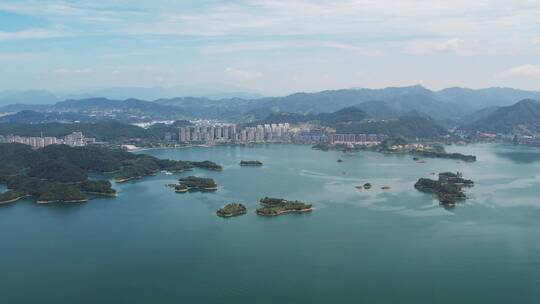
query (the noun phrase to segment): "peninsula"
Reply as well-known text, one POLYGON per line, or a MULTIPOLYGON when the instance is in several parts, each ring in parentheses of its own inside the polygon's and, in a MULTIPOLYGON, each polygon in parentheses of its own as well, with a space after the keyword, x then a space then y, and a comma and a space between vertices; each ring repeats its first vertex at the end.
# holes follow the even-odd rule
POLYGON ((195 167, 213 170, 220 170, 221 166, 209 161, 197 162, 165 160, 146 155, 130 153, 121 149, 117 149, 93 146, 71 147, 64 145, 51 145, 35 150, 27 145, 10 143, 8 144, 0 144, 0 183, 6 184, 8 191, 0 194, 0 203, 11 203, 27 197, 34 197, 38 203, 66 202, 85 202, 94 196, 116 196, 116 190, 112 188, 111 182, 105 179, 99 180, 87 178, 90 173, 102 175, 112 174, 117 182, 123 182, 136 178, 141 178, 148 175, 155 174, 161 170, 166 170, 176 172, 190 170, 195 167))
POLYGON ((256 214, 263 216, 275 216, 288 213, 305 212, 309 212, 313 210, 312 205, 301 202, 296 200, 294 201, 289 201, 285 199, 277 198, 273 198, 265 197, 260 200, 260 204, 264 206, 256 210, 256 214))

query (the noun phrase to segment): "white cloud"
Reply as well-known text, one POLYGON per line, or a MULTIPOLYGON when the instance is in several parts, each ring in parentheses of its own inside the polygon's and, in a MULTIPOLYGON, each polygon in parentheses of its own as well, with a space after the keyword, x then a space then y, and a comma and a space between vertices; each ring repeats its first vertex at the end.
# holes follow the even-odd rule
POLYGON ((383 52, 374 48, 359 46, 351 44, 332 41, 318 40, 278 40, 274 41, 270 41, 251 43, 246 42, 234 43, 213 43, 202 48, 204 52, 211 53, 223 53, 244 52, 261 51, 284 50, 303 50, 328 49, 345 51, 355 53, 353 54, 364 56, 384 56, 383 52))
POLYGON ((525 64, 520 66, 515 67, 505 70, 498 74, 499 77, 504 78, 515 78, 519 77, 534 78, 540 78, 540 65, 525 64))
POLYGON ((26 60, 44 56, 44 54, 40 53, 32 53, 23 52, 19 53, 0 53, 0 61, 9 61, 22 60, 26 60))
POLYGON ((64 37, 68 35, 66 34, 55 30, 41 29, 30 29, 28 30, 10 32, 0 31, 0 41, 18 40, 31 39, 44 39, 51 38, 64 37))
POLYGON ((93 72, 93 70, 92 68, 88 68, 70 69, 61 68, 51 71, 55 74, 64 75, 75 75, 88 74, 93 72))
POLYGON ((241 80, 248 81, 257 79, 263 77, 263 75, 261 72, 253 71, 255 72, 243 70, 230 67, 225 68, 225 72, 228 76, 233 78, 237 80, 241 80))
POLYGON ((433 54, 447 54, 470 55, 474 55, 483 52, 479 43, 475 41, 468 41, 458 38, 453 38, 446 40, 435 40, 431 39, 415 40, 403 43, 406 52, 410 54, 420 55, 433 54))

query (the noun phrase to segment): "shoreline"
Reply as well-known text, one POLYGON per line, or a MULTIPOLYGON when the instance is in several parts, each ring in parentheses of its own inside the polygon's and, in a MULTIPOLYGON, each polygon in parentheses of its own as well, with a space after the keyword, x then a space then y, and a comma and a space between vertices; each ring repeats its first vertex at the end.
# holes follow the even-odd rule
POLYGON ((255 211, 257 215, 261 216, 265 216, 269 217, 281 215, 289 213, 300 213, 311 212, 315 209, 313 208, 307 208, 309 209, 293 210, 288 210, 282 211, 272 214, 262 214, 257 211, 257 210, 255 211))
POLYGON ((232 214, 222 214, 216 213, 216 215, 220 217, 227 218, 243 215, 247 214, 247 211, 244 211, 244 212, 232 214))
POLYGON ((80 200, 69 200, 65 201, 61 200, 47 201, 37 200, 36 203, 39 204, 43 204, 60 203, 81 203, 88 202, 88 199, 82 199, 80 200))
POLYGON ((32 195, 26 195, 12 199, 4 201, 0 201, 0 204, 7 204, 16 202, 20 200, 31 196, 32 195))
POLYGON ((110 197, 117 197, 118 195, 118 193, 117 192, 111 193, 107 193, 93 192, 89 192, 83 191, 83 193, 94 195, 110 197))

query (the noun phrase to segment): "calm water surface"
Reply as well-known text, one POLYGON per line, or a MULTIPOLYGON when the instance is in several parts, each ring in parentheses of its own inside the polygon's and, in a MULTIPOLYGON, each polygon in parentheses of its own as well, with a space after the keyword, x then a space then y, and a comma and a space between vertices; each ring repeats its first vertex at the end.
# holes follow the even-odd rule
POLYGON ((149 150, 144 152, 162 158, 190 160, 213 160, 225 166, 223 172, 194 171, 190 174, 213 177, 221 188, 215 193, 177 194, 164 186, 187 174, 161 175, 115 186, 119 193, 118 198, 93 200, 84 204, 63 204, 42 206, 26 201, 0 207, 0 303, 367 303, 540 303, 540 151, 534 149, 485 145, 448 148, 479 156, 476 163, 458 163, 452 160, 430 159, 424 164, 415 163, 410 156, 388 156, 367 152, 346 155, 335 151, 316 151, 307 146, 271 145, 252 147, 227 147, 149 150), (417 179, 445 170, 461 171, 478 184, 466 193, 472 198, 452 209, 441 208, 432 196, 418 192, 412 187, 417 179), (309 214, 264 218, 253 215, 258 199, 267 195, 312 202, 317 210, 309 214), (229 202, 242 202, 250 209, 247 215, 230 219, 215 217, 216 209, 229 202), (263 168, 248 168, 237 165, 242 158, 264 161, 263 168), (370 191, 360 191, 353 188, 366 182, 374 184, 370 191), (390 186, 391 190, 380 190, 380 186, 390 186))

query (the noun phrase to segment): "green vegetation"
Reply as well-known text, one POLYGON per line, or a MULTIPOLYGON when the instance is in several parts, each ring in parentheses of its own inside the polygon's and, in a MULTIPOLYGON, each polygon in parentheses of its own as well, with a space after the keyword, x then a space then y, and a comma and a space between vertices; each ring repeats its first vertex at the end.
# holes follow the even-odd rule
POLYGON ((10 190, 3 193, 0 193, 0 204, 9 203, 15 202, 27 196, 29 196, 28 195, 22 192, 17 191, 13 190, 10 190))
POLYGON ((180 185, 181 185, 185 186, 188 190, 189 191, 216 191, 217 189, 217 185, 213 179, 211 178, 207 178, 192 176, 186 176, 188 177, 183 177, 179 179, 180 185))
POLYGON ((366 183, 363 185, 364 189, 368 189, 367 190, 371 189, 372 185, 370 183, 366 183))
POLYGON ((222 167, 211 161, 195 162, 185 161, 163 160, 147 155, 137 155, 138 158, 126 160, 116 175, 116 182, 123 182, 155 174, 162 170, 173 172, 181 172, 189 170, 195 167, 215 171, 221 171, 222 167))
POLYGON ((263 216, 276 216, 282 214, 294 212, 308 212, 313 210, 312 205, 297 201, 289 201, 284 199, 278 198, 273 198, 265 197, 259 201, 264 206, 256 210, 256 214, 263 216))
POLYGON ((255 160, 241 160, 240 165, 243 166, 262 166, 263 164, 262 162, 255 160))
POLYGON ((378 120, 366 120, 358 122, 337 123, 328 125, 336 130, 336 133, 345 134, 384 134, 397 137, 399 136, 410 139, 421 138, 435 138, 449 134, 447 130, 438 124, 431 118, 419 116, 407 116, 394 119, 378 120))
POLYGON ((414 186, 418 190, 424 192, 432 193, 436 194, 439 201, 442 205, 455 205, 456 202, 467 199, 462 189, 464 187, 471 187, 475 184, 472 180, 468 180, 463 178, 461 173, 444 172, 439 174, 439 179, 435 180, 424 178, 420 178, 414 186))
POLYGON ((461 160, 467 162, 475 162, 476 160, 476 156, 472 155, 466 155, 459 153, 450 153, 433 151, 421 150, 412 150, 410 153, 414 155, 423 156, 421 157, 438 158, 454 159, 461 160))
POLYGON ((80 184, 80 189, 81 191, 86 193, 102 195, 111 196, 116 196, 116 192, 115 190, 111 188, 111 184, 109 181, 105 180, 86 180, 80 184))
MULTIPOLYGON (((7 186, 11 191, 5 193, 14 192, 18 194, 12 194, 17 197, 32 196, 38 197, 37 198, 38 203, 59 202, 79 202, 86 201, 87 199, 83 192, 80 184, 68 184, 61 182, 44 180, 24 175, 18 175, 7 179, 7 186)), ((115 190, 109 189, 105 190, 110 193, 115 190)))
POLYGON ((98 195, 115 196, 116 192, 108 180, 88 180, 88 173, 113 173, 117 182, 121 182, 146 176, 164 170, 175 172, 189 170, 195 167, 217 170, 222 168, 211 161, 198 162, 163 160, 151 156, 135 154, 119 149, 112 149, 94 146, 80 147, 70 147, 63 145, 52 145, 34 151, 30 146, 19 144, 0 144, 0 182, 7 184, 9 191, 0 194, 0 202, 9 202, 27 196, 35 196, 39 202, 75 202, 87 200, 87 194, 98 195))
POLYGON ((221 217, 231 217, 246 214, 247 210, 245 206, 243 204, 235 203, 231 203, 218 210, 217 210, 216 214, 221 217))
POLYGON ((204 169, 215 171, 222 171, 222 167, 213 162, 207 160, 205 161, 199 161, 201 162, 193 161, 189 162, 191 166, 204 169))

